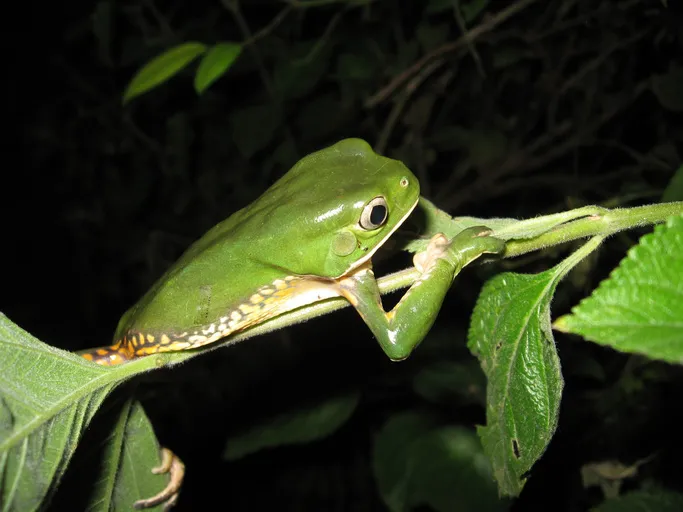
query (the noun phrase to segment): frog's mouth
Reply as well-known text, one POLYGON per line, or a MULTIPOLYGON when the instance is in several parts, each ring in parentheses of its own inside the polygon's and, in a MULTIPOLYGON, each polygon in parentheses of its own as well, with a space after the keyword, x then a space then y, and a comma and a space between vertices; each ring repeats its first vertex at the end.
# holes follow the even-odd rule
POLYGON ((337 279, 349 276, 354 273, 356 269, 365 265, 379 249, 384 244, 387 239, 391 237, 396 230, 401 226, 415 209, 419 201, 419 194, 414 203, 406 212, 400 220, 386 233, 384 237, 377 242, 371 250, 347 269, 344 273, 337 277, 337 279))

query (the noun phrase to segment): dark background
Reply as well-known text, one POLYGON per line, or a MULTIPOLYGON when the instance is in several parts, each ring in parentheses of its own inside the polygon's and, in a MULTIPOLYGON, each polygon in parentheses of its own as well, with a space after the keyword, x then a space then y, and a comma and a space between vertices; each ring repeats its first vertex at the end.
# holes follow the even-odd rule
MULTIPOLYGON (((119 317, 196 237, 256 197, 303 155, 348 136, 364 137, 382 153, 403 160, 420 178, 424 195, 454 215, 528 217, 594 203, 616 206, 657 202, 682 158, 682 4, 677 1, 539 1, 497 23, 495 18, 512 2, 492 1, 478 14, 463 8, 460 18, 440 2, 392 2, 387 0, 360 5, 340 2, 308 9, 295 2, 243 2, 241 15, 253 36, 286 10, 280 22, 259 35, 228 73, 199 98, 192 89, 193 67, 124 107, 120 98, 133 73, 151 58, 181 41, 248 41, 236 15, 220 2, 75 2, 29 6, 5 19, 5 145, 3 183, 3 284, 0 290, 0 310, 42 341, 71 351, 108 343, 119 317), (388 94, 369 105, 368 100, 413 64, 434 54, 388 94), (466 30, 482 30, 472 44, 448 51, 466 30)), ((469 426, 483 422, 483 409, 475 406, 441 407, 426 403, 411 390, 412 375, 437 360, 470 360, 464 345, 467 322, 487 270, 473 270, 460 278, 430 336, 408 362, 390 364, 353 310, 339 313, 195 359, 182 367, 147 377, 138 392, 162 442, 175 450, 190 468, 178 510, 192 510, 216 500, 232 511, 272 506, 288 510, 383 510, 372 479, 370 448, 374 433, 393 412, 430 406, 448 422, 469 426), (220 459, 226 437, 262 419, 350 388, 363 391, 360 408, 335 436, 311 445, 271 450, 231 464, 220 459)), ((683 389, 680 371, 557 336, 567 384, 558 433, 515 507, 521 509, 583 510, 600 496, 581 488, 578 471, 583 463, 610 457, 629 463, 658 451, 658 457, 644 470, 648 479, 681 489, 678 397, 683 389)), ((613 238, 594 260, 561 287, 552 313, 559 314, 592 290, 643 232, 635 231, 613 238)), ((553 250, 524 261, 520 271, 535 272, 550 267, 563 253, 553 250)), ((404 256, 385 268, 398 268, 410 261, 404 256)))

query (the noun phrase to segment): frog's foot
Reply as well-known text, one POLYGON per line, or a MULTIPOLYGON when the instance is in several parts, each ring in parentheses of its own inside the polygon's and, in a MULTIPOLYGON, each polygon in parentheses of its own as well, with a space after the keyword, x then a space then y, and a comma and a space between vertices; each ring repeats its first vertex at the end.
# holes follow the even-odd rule
POLYGON ((168 510, 174 506, 177 500, 184 476, 185 471, 185 467, 182 461, 169 449, 162 447, 161 452, 162 460, 161 465, 150 470, 155 474, 160 474, 169 473, 170 479, 168 485, 160 492, 153 497, 136 501, 133 506, 137 509, 140 509, 153 507, 163 503, 163 509, 168 510))
POLYGON ((501 254, 505 249, 505 241, 490 236, 492 232, 489 228, 482 226, 474 226, 461 231, 450 242, 444 234, 438 233, 433 236, 425 250, 416 254, 413 259, 414 266, 423 274, 429 272, 440 259, 445 259, 456 268, 456 273, 464 267, 484 254, 501 254))
POLYGON ((439 259, 444 257, 445 253, 449 247, 449 241, 445 235, 441 233, 437 233, 431 238, 427 248, 423 251, 415 254, 413 258, 413 263, 417 270, 423 273, 427 272, 439 259))

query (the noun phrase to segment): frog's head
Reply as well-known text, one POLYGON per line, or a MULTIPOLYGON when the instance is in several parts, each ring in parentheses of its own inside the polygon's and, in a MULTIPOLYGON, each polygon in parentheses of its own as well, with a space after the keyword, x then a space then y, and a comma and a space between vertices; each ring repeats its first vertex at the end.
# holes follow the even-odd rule
POLYGON ((366 142, 359 139, 345 139, 334 145, 303 158, 278 182, 268 192, 268 202, 278 204, 278 218, 289 218, 288 227, 297 226, 296 230, 291 230, 285 253, 294 258, 281 264, 299 273, 330 277, 336 277, 349 273, 367 261, 404 221, 415 207, 419 198, 419 184, 417 178, 403 163, 376 154, 366 142))

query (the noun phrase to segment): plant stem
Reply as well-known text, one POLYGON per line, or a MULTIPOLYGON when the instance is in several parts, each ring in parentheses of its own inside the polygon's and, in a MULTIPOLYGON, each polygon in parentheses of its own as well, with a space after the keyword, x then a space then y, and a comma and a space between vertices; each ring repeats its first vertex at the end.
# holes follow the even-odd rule
MULTIPOLYGON (((549 225, 549 230, 535 237, 520 240, 510 239, 503 257, 509 258, 574 240, 590 237, 600 237, 593 242, 598 245, 603 238, 623 230, 664 222, 669 217, 683 214, 683 202, 671 202, 628 208, 610 209, 588 206, 579 209, 517 222, 518 231, 524 233, 530 229, 538 229, 538 225, 549 225)), ((216 343, 200 349, 181 352, 158 354, 154 356, 159 366, 173 365, 186 360, 200 353, 244 340, 251 337, 276 330, 320 316, 349 306, 349 302, 342 298, 333 298, 305 306, 277 317, 230 337, 223 343, 216 343)), ((377 279, 381 294, 386 294, 411 285, 421 275, 416 268, 409 268, 377 279)), ((516 230, 512 227, 504 231, 510 236, 516 230)))
POLYGON ((534 238, 522 240, 509 240, 503 257, 513 257, 544 248, 587 237, 599 235, 608 236, 623 230, 664 222, 670 216, 683 214, 683 202, 673 202, 648 205, 630 208, 601 209, 602 213, 586 216, 557 226, 553 229, 534 238))

